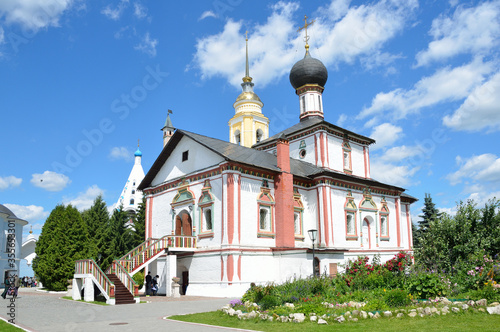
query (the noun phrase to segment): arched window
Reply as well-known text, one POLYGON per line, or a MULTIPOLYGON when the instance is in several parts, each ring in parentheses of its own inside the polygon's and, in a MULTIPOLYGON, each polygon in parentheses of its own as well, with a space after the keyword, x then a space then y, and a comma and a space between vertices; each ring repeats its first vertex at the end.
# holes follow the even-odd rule
POLYGON ((234 138, 235 144, 241 145, 241 135, 239 130, 236 130, 234 134, 234 138))
POLYGON ((358 240, 358 233, 356 219, 357 211, 357 207, 354 202, 354 198, 349 190, 347 195, 346 202, 344 206, 345 214, 345 218, 346 240, 358 240))
POLYGON ((135 190, 133 188, 132 193, 133 194, 135 194, 135 190))
POLYGON ((134 198, 130 199, 130 205, 133 205, 134 203, 134 199, 132 199, 134 198))
POLYGON ((261 191, 257 199, 258 207, 258 224, 257 229, 258 233, 258 237, 274 237, 273 211, 274 206, 275 202, 274 199, 270 193, 270 190, 268 186, 267 180, 264 180, 261 189, 261 191))
POLYGON ((211 192, 210 180, 206 180, 202 189, 202 193, 198 202, 199 209, 200 223, 200 227, 201 231, 199 235, 200 238, 209 237, 213 237, 214 221, 214 198, 211 192))
POLYGON ((348 142, 346 141, 342 144, 343 152, 343 167, 345 172, 353 173, 352 172, 351 155, 351 148, 348 142))
POLYGON ((262 129, 258 129, 256 132, 256 143, 258 143, 262 140, 263 136, 263 132, 262 129))
POLYGON ((379 212, 380 214, 380 225, 379 223, 380 231, 380 240, 384 241, 388 241, 390 240, 389 233, 389 214, 390 212, 387 206, 387 201, 386 203, 385 197, 383 197, 381 203, 381 208, 379 212))

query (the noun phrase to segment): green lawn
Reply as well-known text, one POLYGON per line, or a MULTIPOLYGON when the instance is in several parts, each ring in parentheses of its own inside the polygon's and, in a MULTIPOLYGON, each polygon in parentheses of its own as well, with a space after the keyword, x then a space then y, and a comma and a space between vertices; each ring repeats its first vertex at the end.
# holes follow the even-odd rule
POLYGON ((432 330, 439 331, 499 331, 500 323, 500 315, 491 315, 483 313, 473 313, 451 314, 444 316, 436 316, 409 318, 411 317, 397 318, 362 319, 357 322, 345 322, 341 324, 336 322, 329 322, 329 325, 319 325, 316 323, 307 322, 301 323, 292 323, 270 322, 254 320, 242 321, 235 317, 228 316, 220 311, 176 316, 169 317, 169 319, 235 328, 262 331, 283 331, 285 328, 287 332, 300 331, 327 331, 335 330, 342 331, 426 331, 432 330))
POLYGON ((0 331, 5 332, 15 332, 22 331, 21 329, 16 327, 13 325, 2 320, 0 320, 0 331))

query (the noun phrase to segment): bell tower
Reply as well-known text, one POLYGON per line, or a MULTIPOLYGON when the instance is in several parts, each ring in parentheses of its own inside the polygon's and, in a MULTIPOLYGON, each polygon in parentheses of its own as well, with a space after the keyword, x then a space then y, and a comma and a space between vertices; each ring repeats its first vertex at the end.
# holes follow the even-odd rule
POLYGON ((229 121, 229 141, 232 143, 249 147, 269 137, 269 119, 263 115, 262 110, 263 104, 259 97, 254 93, 252 79, 249 75, 248 42, 247 31, 246 36, 246 68, 245 77, 243 77, 242 92, 237 98, 233 106, 235 110, 235 115, 229 121))

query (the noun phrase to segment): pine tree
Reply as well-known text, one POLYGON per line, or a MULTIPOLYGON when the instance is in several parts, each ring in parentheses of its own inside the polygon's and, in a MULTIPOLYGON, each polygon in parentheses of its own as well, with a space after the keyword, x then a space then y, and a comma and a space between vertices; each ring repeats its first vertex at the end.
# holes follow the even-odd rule
POLYGON ((146 212, 146 199, 147 198, 143 197, 142 202, 139 204, 137 213, 136 214, 134 220, 134 230, 132 234, 133 238, 132 244, 132 248, 133 248, 145 241, 145 234, 146 212))
POLYGON ((107 229, 109 226, 109 215, 106 204, 103 200, 101 195, 98 195, 94 201, 93 205, 87 210, 83 212, 83 218, 87 226, 89 239, 89 258, 93 258, 99 266, 101 266, 103 257, 109 245, 108 240, 106 237, 107 229))
POLYGON ((418 217, 422 218, 423 219, 419 221, 419 226, 420 232, 424 233, 428 228, 431 222, 436 220, 441 217, 441 213, 439 211, 435 206, 430 195, 426 193, 424 203, 423 214, 418 217))
POLYGON ((76 260, 84 258, 88 253, 88 237, 86 227, 78 210, 70 205, 66 207, 62 205, 58 205, 51 213, 44 225, 35 250, 37 255, 33 262, 33 269, 40 280, 49 290, 66 290, 67 284, 67 280, 73 277, 76 260))

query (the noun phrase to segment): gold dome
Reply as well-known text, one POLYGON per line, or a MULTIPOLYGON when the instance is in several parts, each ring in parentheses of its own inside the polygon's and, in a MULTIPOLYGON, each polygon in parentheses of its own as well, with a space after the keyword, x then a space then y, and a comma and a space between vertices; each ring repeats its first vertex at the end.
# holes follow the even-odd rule
POLYGON ((244 100, 261 102, 260 98, 252 91, 246 91, 248 92, 243 92, 237 97, 236 102, 242 101, 244 100))

